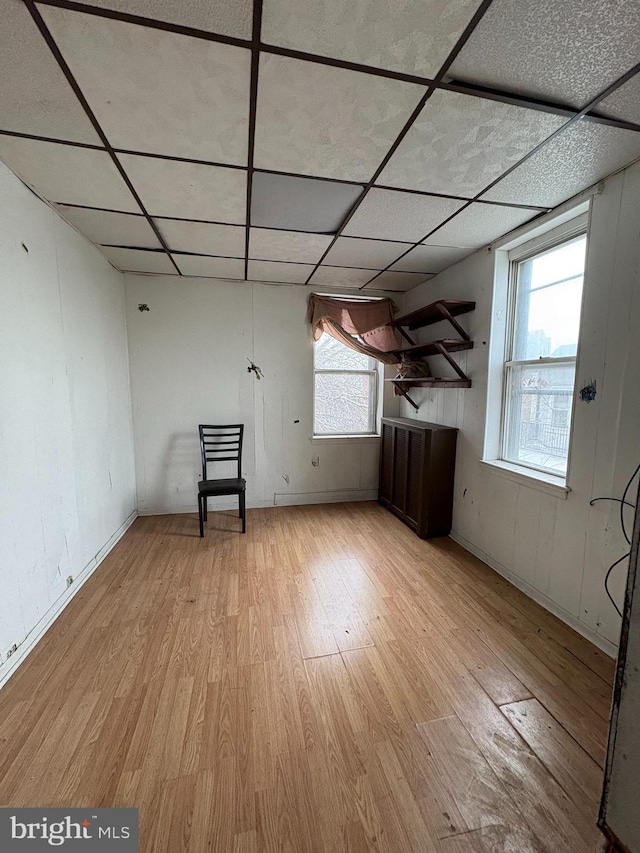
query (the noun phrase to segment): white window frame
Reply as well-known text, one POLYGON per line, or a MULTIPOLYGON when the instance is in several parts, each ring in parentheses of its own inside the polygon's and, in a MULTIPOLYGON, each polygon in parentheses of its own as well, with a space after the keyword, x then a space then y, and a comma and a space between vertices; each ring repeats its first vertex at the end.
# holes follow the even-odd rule
POLYGON ((371 369, 351 370, 316 368, 316 347, 318 342, 314 340, 313 351, 313 439, 353 438, 368 438, 378 435, 380 400, 380 363, 375 363, 371 369), (363 432, 335 433, 319 433, 315 431, 316 415, 316 377, 319 374, 352 375, 368 375, 372 377, 369 410, 369 422, 370 430, 363 432))
MULTIPOLYGON (((549 217, 527 230, 521 229, 515 239, 499 241, 495 251, 495 274, 489 361, 485 439, 482 463, 491 466, 496 473, 518 482, 524 482, 556 496, 565 497, 570 490, 571 454, 573 431, 573 414, 575 410, 575 386, 572 401, 566 476, 505 459, 504 451, 508 366, 516 363, 511 359, 516 305, 516 286, 517 264, 585 234, 588 238, 589 201, 587 201, 554 217, 549 217)), ((579 343, 578 356, 561 359, 534 359, 536 365, 547 362, 576 361, 576 375, 579 364, 579 343)), ((583 304, 587 277, 583 289, 583 304)))

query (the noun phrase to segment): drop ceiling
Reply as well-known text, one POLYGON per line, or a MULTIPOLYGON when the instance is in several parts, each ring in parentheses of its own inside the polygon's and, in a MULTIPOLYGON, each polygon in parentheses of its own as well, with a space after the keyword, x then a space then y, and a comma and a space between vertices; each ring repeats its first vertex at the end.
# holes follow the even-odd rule
POLYGON ((381 0, 189 0, 3 0, 3 41, 0 56, 0 158, 123 271, 357 288, 366 292, 407 291, 476 250, 640 157, 640 4, 635 0, 403 0, 402 4, 381 0))

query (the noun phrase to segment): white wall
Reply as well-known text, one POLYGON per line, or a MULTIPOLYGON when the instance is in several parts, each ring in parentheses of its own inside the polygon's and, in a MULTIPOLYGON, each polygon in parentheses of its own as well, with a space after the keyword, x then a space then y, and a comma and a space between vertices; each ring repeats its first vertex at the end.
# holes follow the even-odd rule
MULTIPOLYGON (((625 552, 626 544, 619 529, 617 505, 601 502, 590 508, 589 499, 603 495, 621 495, 627 480, 640 460, 640 164, 606 180, 603 192, 593 197, 586 274, 581 339, 577 370, 577 389, 595 378, 598 390, 596 400, 588 404, 576 400, 569 480, 571 490, 566 500, 504 477, 482 464, 487 392, 488 346, 492 315, 494 252, 481 250, 405 296, 403 309, 409 311, 442 297, 473 299, 478 303, 475 312, 461 319, 475 341, 475 350, 458 354, 473 381, 471 390, 427 389, 415 392, 420 408, 418 415, 403 402, 403 415, 459 427, 453 536, 534 597, 613 654, 619 635, 619 619, 603 591, 606 567, 625 552)), ((619 603, 623 598, 625 568, 614 569, 611 587, 619 603)), ((450 334, 441 325, 421 330, 421 340, 450 334)))
POLYGON ((28 642, 7 662, 8 650, 35 635, 72 595, 135 510, 135 490, 123 277, 87 242, 0 163, 0 680, 16 664, 28 642), (67 591, 67 576, 75 578, 67 591))
MULTIPOLYGON (((197 477, 201 470, 197 430, 198 423, 245 423, 243 472, 247 479, 247 505, 252 507, 277 504, 370 499, 377 498, 379 440, 375 439, 326 439, 312 442, 312 342, 306 320, 307 287, 159 276, 126 275, 126 291, 139 509, 141 513, 196 512, 197 477), (260 381, 247 371, 251 359, 265 374, 260 381), (137 310, 140 303, 148 303, 149 312, 137 310)), ((218 506, 232 506, 234 500, 218 499, 218 506)), ((391 398, 388 411, 397 412, 397 404, 391 398)))

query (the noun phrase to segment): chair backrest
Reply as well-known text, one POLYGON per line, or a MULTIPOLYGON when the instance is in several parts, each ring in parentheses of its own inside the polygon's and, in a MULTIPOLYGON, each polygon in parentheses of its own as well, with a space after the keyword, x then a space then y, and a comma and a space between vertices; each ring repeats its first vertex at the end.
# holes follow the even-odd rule
POLYGON ((201 424, 199 428, 202 468, 202 475, 204 480, 210 479, 207 475, 207 464, 224 461, 237 461, 238 469, 237 477, 241 478, 241 464, 244 424, 213 425, 201 424))

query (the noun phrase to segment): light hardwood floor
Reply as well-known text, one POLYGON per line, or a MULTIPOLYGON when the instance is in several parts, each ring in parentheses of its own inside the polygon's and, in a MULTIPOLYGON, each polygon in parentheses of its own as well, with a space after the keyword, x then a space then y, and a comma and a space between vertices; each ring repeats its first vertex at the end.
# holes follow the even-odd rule
POLYGON ((196 515, 139 518, 0 693, 0 804, 16 806, 135 806, 140 809, 141 850, 147 853, 227 853, 351 851, 461 853, 591 853, 598 846, 597 816, 614 662, 447 538, 424 542, 376 503, 249 510, 246 535, 237 534, 239 520, 228 513, 210 513, 205 540, 199 539, 196 515))

